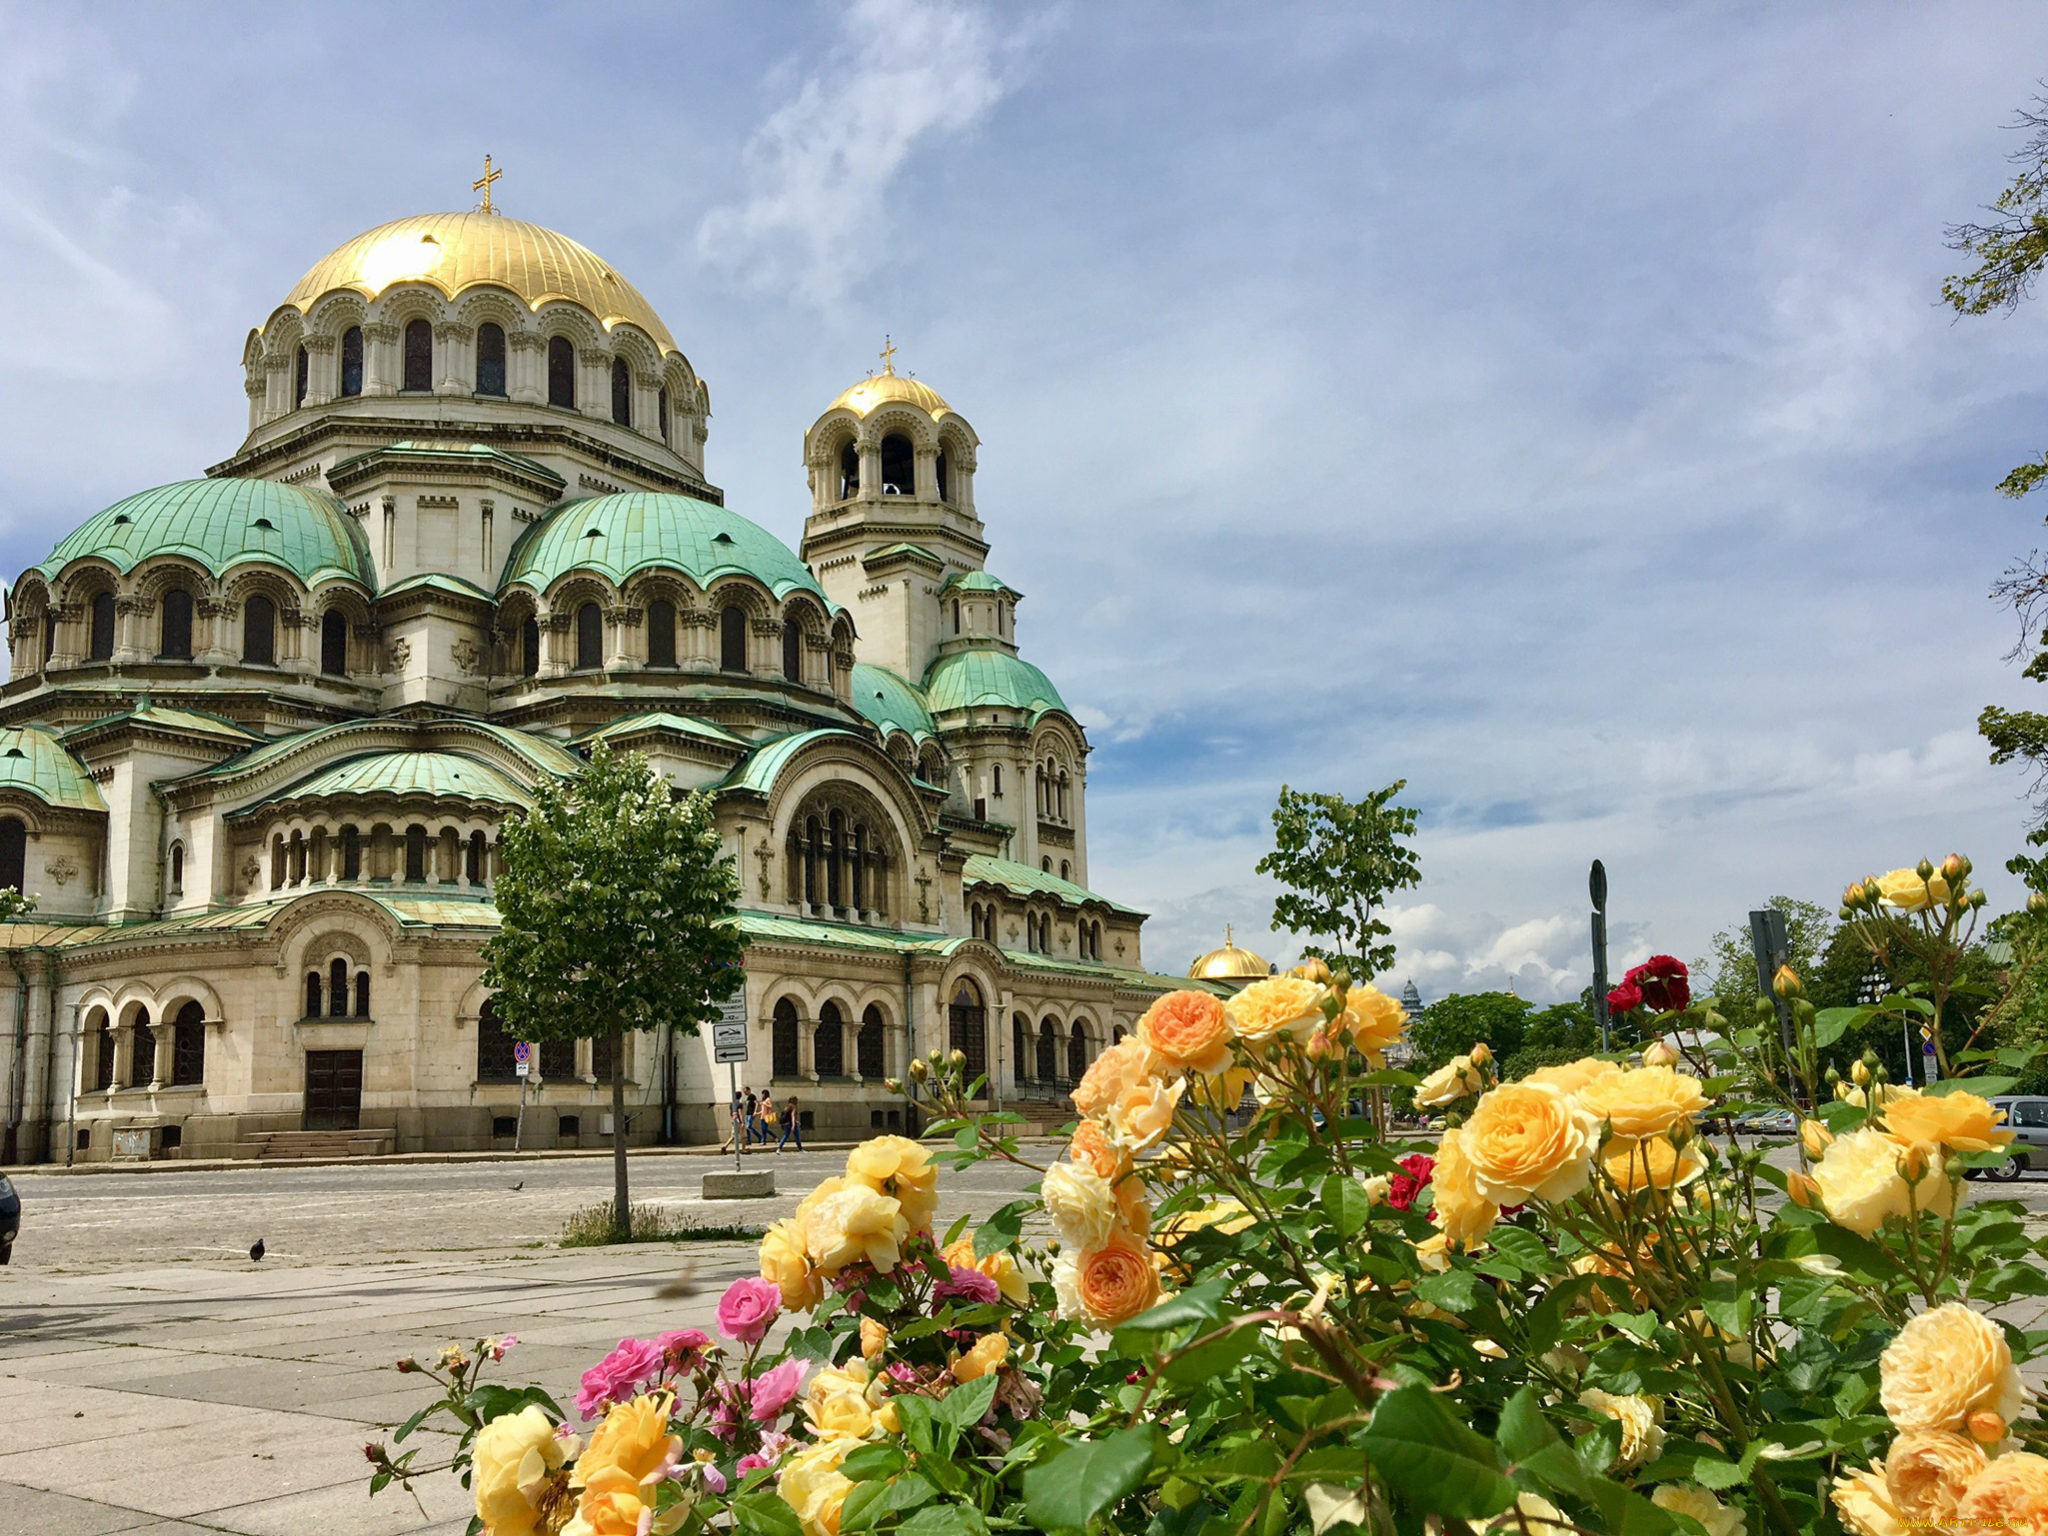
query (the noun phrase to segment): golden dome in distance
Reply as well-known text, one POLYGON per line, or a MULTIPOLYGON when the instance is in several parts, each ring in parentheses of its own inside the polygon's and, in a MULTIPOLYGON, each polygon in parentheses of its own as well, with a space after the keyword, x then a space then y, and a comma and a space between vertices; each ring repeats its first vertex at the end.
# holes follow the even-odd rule
POLYGON ((347 288, 373 299, 389 286, 408 281, 427 281, 451 299, 473 286, 490 285, 508 289, 534 310, 550 299, 569 299, 596 314, 608 330, 626 321, 646 332, 664 353, 678 351, 670 332, 644 297, 600 257, 572 239, 538 225, 479 210, 463 213, 436 213, 398 220, 368 231, 343 244, 312 267, 284 300, 304 313, 328 293, 347 288))
POLYGON ((935 390, 914 378, 894 373, 893 358, 896 350, 885 336, 885 346, 880 355, 885 364, 884 373, 869 376, 843 392, 826 409, 847 408, 862 418, 884 404, 901 401, 913 404, 935 419, 950 413, 950 406, 935 390))
POLYGON ((1226 945, 1198 957, 1188 971, 1189 978, 1216 981, 1247 981, 1268 977, 1272 969, 1267 961, 1253 952, 1235 945, 1231 927, 1226 925, 1226 945))

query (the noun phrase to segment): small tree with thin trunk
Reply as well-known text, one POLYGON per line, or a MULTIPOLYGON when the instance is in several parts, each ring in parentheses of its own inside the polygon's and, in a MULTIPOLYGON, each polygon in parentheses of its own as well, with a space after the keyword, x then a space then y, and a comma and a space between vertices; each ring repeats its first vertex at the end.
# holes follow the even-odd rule
POLYGON ((1363 981, 1390 968, 1396 955, 1389 928, 1377 915, 1392 894, 1420 883, 1418 856, 1405 840, 1416 832, 1417 811, 1391 803, 1406 786, 1401 779, 1354 802, 1334 794, 1295 791, 1283 784, 1273 816, 1274 850, 1258 861, 1256 872, 1273 876, 1285 889, 1274 904, 1275 927, 1333 941, 1330 945, 1310 944, 1303 949, 1363 981))
POLYGON ((621 1240, 630 1237, 623 1043, 627 1032, 692 1035, 740 985, 743 942, 736 921, 737 876, 723 850, 708 795, 681 795, 639 754, 615 754, 600 742, 585 769, 572 780, 539 784, 530 813, 508 820, 501 833, 504 871, 494 890, 502 928, 485 946, 485 984, 494 988, 497 1013, 513 1037, 530 1041, 609 1037, 615 1178, 614 1230, 621 1240))

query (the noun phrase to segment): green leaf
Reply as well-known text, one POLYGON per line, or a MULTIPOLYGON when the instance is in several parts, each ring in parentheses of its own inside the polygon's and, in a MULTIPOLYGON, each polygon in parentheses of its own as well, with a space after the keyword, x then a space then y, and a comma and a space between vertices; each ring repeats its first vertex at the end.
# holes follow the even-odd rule
POLYGON ((1331 1174, 1323 1183, 1321 1194, 1323 1207, 1330 1224, 1338 1236, 1347 1239, 1357 1234, 1367 1224, 1371 1201, 1364 1186, 1349 1176, 1340 1172, 1331 1174))
POLYGON ((1975 1077, 1945 1079, 1930 1085, 1922 1090, 1924 1094, 1932 1096, 1966 1092, 1988 1097, 2010 1092, 2019 1079, 2008 1076, 1979 1076, 1975 1077))
POLYGON ((886 1442, 861 1447, 847 1456, 839 1468, 841 1475, 856 1483, 892 1476, 901 1471, 907 1462, 904 1453, 899 1447, 886 1442))
POLYGON ((1222 1299, 1230 1292, 1231 1280, 1217 1279, 1189 1287, 1122 1324, 1116 1333, 1160 1332, 1189 1323, 1215 1322, 1222 1317, 1222 1299))
POLYGON ((803 1536, 803 1528, 794 1511, 776 1492, 765 1490, 740 1495, 731 1501, 730 1509, 736 1529, 758 1536, 803 1536))
POLYGON ((1513 1503, 1515 1488, 1501 1473, 1494 1447, 1468 1427, 1436 1392, 1420 1387, 1401 1387, 1381 1398, 1362 1440, 1375 1468, 1412 1511, 1469 1519, 1498 1513, 1513 1503))
POLYGON ((1823 1009, 1816 1014, 1813 1025, 1813 1043, 1818 1048, 1824 1048, 1834 1044, 1841 1036, 1876 1010, 1868 1007, 1854 1006, 1823 1009))
POLYGON ((1007 1249, 1016 1242, 1021 1232, 1024 1219, 1037 1208, 1035 1202, 1020 1200, 1007 1204, 988 1217, 975 1232, 974 1252, 977 1259, 985 1258, 993 1253, 1007 1249))
POLYGON ((1024 1478, 1025 1514, 1043 1531, 1083 1530, 1098 1516, 1139 1487, 1151 1469, 1159 1447, 1156 1427, 1146 1424, 1119 1431, 1104 1439, 1073 1443, 1045 1463, 1027 1470, 1024 1478))
POLYGON ((408 1438, 420 1425, 430 1413, 441 1405, 438 1401, 422 1408, 409 1417, 392 1435, 394 1443, 401 1442, 408 1438))
POLYGON ((999 1384, 998 1374, 992 1372, 953 1390, 940 1404, 938 1416, 955 1429, 963 1432, 981 1421, 992 1403, 999 1384))
POLYGON ((1476 1307, 1481 1300, 1482 1288, 1479 1278, 1469 1271, 1455 1269, 1426 1276, 1415 1284, 1415 1293, 1420 1299, 1449 1313, 1461 1314, 1476 1307))
POLYGON ((926 1506, 896 1528, 901 1536, 985 1536, 989 1528, 979 1509, 971 1505, 947 1504, 926 1506))
POLYGON ((1257 1328, 1241 1326, 1199 1345, 1174 1355, 1162 1373, 1168 1381, 1182 1385, 1190 1385, 1204 1381, 1222 1379, 1261 1345, 1262 1337, 1257 1328))
POLYGON ((1586 1498, 1588 1491, 1588 1475, 1584 1466, 1542 1412, 1535 1389, 1526 1386, 1519 1390, 1502 1411, 1496 1437, 1498 1448, 1510 1465, 1510 1472, 1526 1472, 1546 1486, 1586 1498))

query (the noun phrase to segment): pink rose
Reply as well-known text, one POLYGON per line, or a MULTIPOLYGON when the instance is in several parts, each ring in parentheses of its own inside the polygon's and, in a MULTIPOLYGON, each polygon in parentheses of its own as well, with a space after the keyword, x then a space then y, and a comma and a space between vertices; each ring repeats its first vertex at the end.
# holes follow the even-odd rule
POLYGON ((763 1434, 759 1450, 742 1457, 737 1463, 736 1472, 742 1477, 752 1470, 773 1466, 785 1452, 797 1443, 796 1437, 783 1432, 770 1430, 763 1434))
POLYGON ((685 1371, 693 1368, 704 1352, 714 1347, 711 1338, 701 1330, 690 1328, 665 1332, 656 1338, 655 1344, 674 1371, 685 1371))
POLYGON ((787 1360, 753 1379, 747 1384, 751 1413, 756 1422, 766 1424, 779 1417, 794 1399, 801 1384, 805 1369, 802 1360, 787 1360))
POLYGON ((722 1335, 737 1342, 750 1345, 760 1342, 781 1310, 782 1300, 780 1287, 774 1281, 750 1277, 737 1280, 728 1288, 717 1305, 717 1326, 722 1335))
POLYGON ((995 1280, 977 1269, 965 1266, 956 1266, 951 1269, 950 1278, 934 1287, 933 1296, 935 1301, 953 1299, 962 1300, 973 1303, 992 1304, 1000 1299, 1000 1290, 995 1280))
POLYGON ((584 1420, 595 1418, 603 1409, 632 1398, 641 1384, 652 1379, 661 1372, 664 1362, 662 1349, 652 1341, 625 1339, 601 1362, 584 1373, 576 1400, 579 1413, 584 1420))

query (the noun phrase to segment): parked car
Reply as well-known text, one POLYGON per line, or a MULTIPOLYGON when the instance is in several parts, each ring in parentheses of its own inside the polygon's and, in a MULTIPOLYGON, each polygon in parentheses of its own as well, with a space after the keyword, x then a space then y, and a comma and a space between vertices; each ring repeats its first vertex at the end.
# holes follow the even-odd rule
POLYGON ((21 1203, 18 1193, 5 1174, 0 1174, 0 1266, 10 1262, 12 1248, 19 1229, 21 1210, 21 1203))
POLYGON ((1762 1139, 1787 1139, 1795 1135, 1798 1129, 1798 1118, 1791 1110, 1773 1109, 1747 1113, 1737 1118, 1734 1123, 1736 1133, 1762 1139))
POLYGON ((1969 1170, 1969 1177, 2008 1181, 2016 1180, 2031 1168, 2048 1167, 2048 1096, 2002 1096, 1991 1099, 1992 1104, 2006 1113, 2005 1125, 2015 1133, 2010 1148, 2013 1154, 2010 1160, 1997 1168, 1969 1170))

